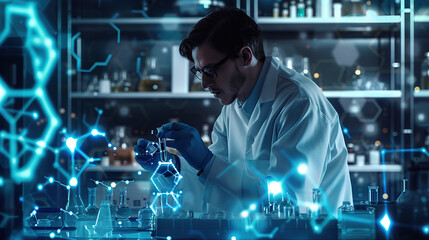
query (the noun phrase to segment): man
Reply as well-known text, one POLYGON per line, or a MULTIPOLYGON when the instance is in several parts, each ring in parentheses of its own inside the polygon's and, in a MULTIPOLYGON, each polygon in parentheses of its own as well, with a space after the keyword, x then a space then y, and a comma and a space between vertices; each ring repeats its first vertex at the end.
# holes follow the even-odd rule
MULTIPOLYGON (((231 212, 238 212, 248 208, 250 204, 260 201, 267 195, 267 178, 281 182, 283 193, 288 192, 300 207, 302 213, 311 205, 313 188, 321 188, 324 194, 324 209, 335 215, 337 208, 345 201, 352 201, 351 185, 346 159, 347 153, 337 113, 316 85, 311 80, 296 72, 283 66, 278 60, 265 56, 260 28, 252 19, 239 9, 224 9, 213 12, 199 21, 180 45, 180 53, 195 64, 191 70, 202 82, 203 88, 208 89, 224 106, 214 125, 212 134, 213 144, 208 148, 204 145, 197 130, 183 123, 171 123, 163 125, 159 130, 158 137, 171 139, 167 145, 178 150, 181 155, 180 159, 176 157, 174 161, 182 176, 183 208, 201 212, 202 210, 212 212, 222 211, 231 212)), ((158 154, 150 155, 146 153, 149 142, 144 139, 140 139, 134 149, 137 154, 136 159, 145 168, 153 171, 159 160, 158 154)))

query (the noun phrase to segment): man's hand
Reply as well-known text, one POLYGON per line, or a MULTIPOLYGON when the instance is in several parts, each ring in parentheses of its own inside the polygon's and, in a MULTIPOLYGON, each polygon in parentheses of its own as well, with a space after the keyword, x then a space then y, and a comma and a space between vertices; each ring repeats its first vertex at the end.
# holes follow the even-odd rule
MULTIPOLYGON (((134 147, 135 157, 137 162, 147 171, 154 172, 158 166, 159 162, 161 161, 160 152, 158 147, 156 143, 147 140, 143 138, 141 138, 134 147)), ((180 162, 172 155, 167 152, 167 159, 172 161, 180 173, 180 162)), ((164 175, 169 176, 175 173, 171 172, 165 172, 164 175)), ((168 169, 162 169, 160 172, 164 172, 168 169)), ((169 169, 170 171, 174 169, 169 169)))
POLYGON ((167 146, 177 149, 180 153, 187 161, 192 167, 199 171, 205 168, 205 167, 213 156, 212 152, 210 151, 202 140, 198 132, 195 128, 183 123, 174 122, 163 125, 158 131, 157 138, 169 138, 175 141, 167 141, 167 146))

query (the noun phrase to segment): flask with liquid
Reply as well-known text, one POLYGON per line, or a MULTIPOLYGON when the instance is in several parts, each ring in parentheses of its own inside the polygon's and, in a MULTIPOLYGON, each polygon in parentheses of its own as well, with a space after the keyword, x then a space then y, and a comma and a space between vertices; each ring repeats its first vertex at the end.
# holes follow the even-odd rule
POLYGON ((160 72, 158 64, 159 64, 158 59, 155 57, 150 57, 148 61, 148 65, 144 75, 142 79, 140 80, 138 88, 139 91, 164 91, 163 80, 163 78, 160 72))
POLYGON ((85 210, 86 210, 86 215, 89 216, 97 216, 99 209, 96 204, 96 192, 97 188, 88 188, 88 205, 85 210))
POLYGON ((111 212, 110 203, 108 200, 104 200, 100 202, 100 208, 96 221, 94 228, 97 233, 98 234, 103 237, 109 237, 109 236, 113 230, 112 217, 111 212))
POLYGON ((127 188, 125 187, 121 188, 120 189, 120 201, 119 205, 117 209, 117 217, 120 219, 128 219, 131 215, 131 209, 128 205, 126 201, 127 201, 127 188))
MULTIPOLYGON (((113 189, 106 189, 106 200, 108 201, 109 205, 110 212, 111 218, 116 218, 116 212, 117 208, 113 201, 113 189)), ((100 203, 100 213, 101 211, 101 207, 102 207, 100 203)))
POLYGON ((425 54, 425 58, 422 63, 421 68, 421 86, 420 84, 421 89, 429 89, 429 52, 426 52, 425 54))

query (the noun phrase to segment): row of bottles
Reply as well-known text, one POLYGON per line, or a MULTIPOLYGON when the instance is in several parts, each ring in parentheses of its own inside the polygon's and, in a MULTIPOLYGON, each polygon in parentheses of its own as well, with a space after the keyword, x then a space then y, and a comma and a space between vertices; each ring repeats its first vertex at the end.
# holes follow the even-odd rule
POLYGON ((343 16, 355 16, 378 15, 377 11, 371 6, 371 2, 366 2, 359 0, 298 0, 275 0, 273 4, 272 13, 272 17, 276 18, 280 17, 287 18, 297 18, 308 17, 306 18, 319 17, 328 18, 333 17, 337 18, 343 16), (367 11, 367 5, 369 11, 367 11))

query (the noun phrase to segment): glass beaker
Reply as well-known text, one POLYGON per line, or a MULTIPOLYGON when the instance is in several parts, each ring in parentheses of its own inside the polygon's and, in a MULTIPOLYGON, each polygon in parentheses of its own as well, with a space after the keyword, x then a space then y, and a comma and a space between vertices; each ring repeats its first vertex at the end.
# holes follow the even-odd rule
POLYGON ((429 185, 428 187, 429 179, 429 166, 425 163, 419 163, 408 170, 407 177, 409 184, 409 188, 401 194, 396 203, 396 222, 394 230, 395 231, 394 236, 400 239, 426 239, 427 235, 425 234, 424 229, 427 225, 429 221, 429 185))
POLYGON ((98 234, 104 237, 113 231, 112 219, 110 207, 110 201, 106 200, 104 200, 100 202, 100 208, 96 221, 94 228, 97 233, 98 234))
POLYGON ((160 73, 160 70, 158 64, 158 59, 155 57, 151 57, 148 59, 147 70, 146 69, 145 72, 144 76, 142 78, 139 83, 138 90, 141 91, 164 91, 163 77, 160 73))
POLYGON ((73 214, 65 214, 65 222, 67 226, 71 227, 75 227, 77 218, 76 216, 80 216, 84 214, 85 212, 85 208, 79 192, 78 186, 74 187, 70 187, 68 191, 68 201, 66 207, 66 211, 68 211, 72 213, 73 214))
POLYGON ((97 188, 88 188, 88 205, 86 208, 86 214, 89 216, 97 216, 99 209, 96 204, 96 194, 97 188))
POLYGON ((127 188, 125 187, 121 188, 120 189, 120 201, 119 205, 117 209, 117 217, 120 219, 128 219, 131 215, 131 209, 126 202, 127 198, 127 188))
MULTIPOLYGON (((112 218, 116 218, 116 210, 117 210, 116 206, 113 202, 113 189, 106 189, 106 199, 109 203, 110 207, 110 213, 112 218)), ((101 206, 99 207, 101 208, 101 206)), ((101 209, 99 210, 101 211, 101 209)))

